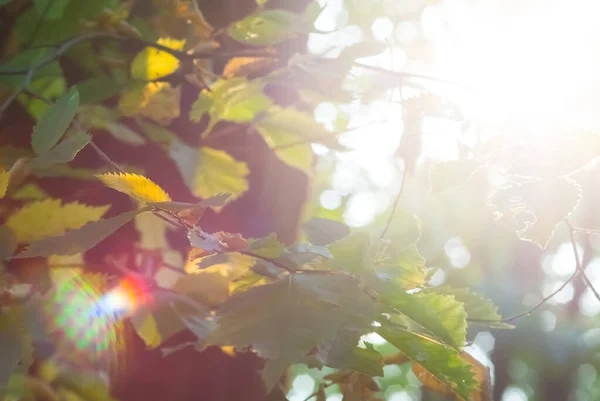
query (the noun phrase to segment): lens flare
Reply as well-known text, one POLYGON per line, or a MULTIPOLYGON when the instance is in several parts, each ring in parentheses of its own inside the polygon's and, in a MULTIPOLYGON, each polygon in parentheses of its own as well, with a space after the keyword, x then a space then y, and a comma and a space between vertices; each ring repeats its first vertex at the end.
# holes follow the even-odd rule
POLYGON ((114 286, 110 285, 106 276, 100 275, 81 274, 60 280, 47 307, 48 325, 57 348, 56 357, 72 368, 83 370, 103 371, 112 377, 125 361, 126 341, 123 319, 131 315, 136 309, 150 301, 149 291, 142 281, 134 277, 125 277, 114 286))

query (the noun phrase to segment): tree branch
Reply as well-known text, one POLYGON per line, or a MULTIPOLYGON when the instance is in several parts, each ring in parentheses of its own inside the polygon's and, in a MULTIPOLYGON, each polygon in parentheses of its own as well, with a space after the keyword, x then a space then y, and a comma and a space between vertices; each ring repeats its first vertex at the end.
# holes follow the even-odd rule
POLYGON ((598 301, 600 301, 600 295, 593 285, 590 280, 585 273, 584 269, 581 263, 574 235, 575 230, 568 220, 569 219, 565 219, 564 221, 569 231, 569 235, 576 263, 576 270, 580 272, 585 283, 587 287, 591 290, 598 301))
POLYGON ((392 209, 389 216, 383 231, 380 236, 380 239, 383 239, 386 235, 390 227, 397 208, 399 203, 399 201, 403 191, 407 175, 408 170, 405 162, 403 159, 403 173, 402 177, 401 186, 393 204, 392 209))

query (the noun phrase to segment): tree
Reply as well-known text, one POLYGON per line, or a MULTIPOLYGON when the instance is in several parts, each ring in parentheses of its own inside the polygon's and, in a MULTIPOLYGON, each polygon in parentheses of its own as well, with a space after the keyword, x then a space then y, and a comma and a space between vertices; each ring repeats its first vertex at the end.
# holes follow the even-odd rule
POLYGON ((3 137, 0 195, 3 199, 1 235, 0 326, 2 353, 0 384, 9 397, 29 399, 246 399, 286 399, 285 371, 300 364, 324 373, 313 398, 324 399, 326 389, 338 384, 346 399, 380 400, 379 378, 387 365, 408 365, 425 388, 460 400, 490 400, 491 382, 487 368, 465 350, 468 327, 475 325, 501 330, 541 307, 578 276, 593 290, 577 247, 576 233, 585 231, 572 224, 570 214, 583 201, 577 174, 600 154, 600 136, 587 132, 543 138, 544 150, 553 158, 534 160, 504 149, 536 150, 538 143, 507 135, 460 145, 459 158, 429 166, 420 163, 423 120, 432 115, 458 120, 464 133, 473 126, 458 105, 429 86, 436 78, 382 69, 363 60, 388 50, 385 43, 369 40, 345 47, 339 54, 314 55, 306 50, 306 39, 321 11, 317 2, 242 1, 225 3, 177 0, 151 2, 110 0, 94 2, 0 0, 8 38, 2 45, 6 60, 0 67, 0 82, 6 89, 0 108, 3 137), (470 282, 457 280, 453 286, 435 286, 422 249, 436 244, 434 218, 414 215, 401 199, 422 200, 425 193, 455 193, 478 205, 466 214, 477 230, 489 223, 489 210, 520 239, 545 250, 560 224, 566 225, 577 266, 563 285, 523 312, 504 319, 490 299, 467 288, 470 282), (314 108, 325 102, 339 106, 357 99, 364 103, 385 96, 390 87, 400 90, 404 126, 395 156, 402 172, 391 210, 369 230, 351 230, 334 211, 305 206, 310 188, 317 188, 321 174, 312 144, 338 152, 348 151, 340 135, 354 129, 344 117, 328 128, 315 118, 314 108), (357 69, 376 77, 368 86, 347 79, 357 69), (382 349, 364 339, 374 332, 394 350, 382 349), (485 184, 490 171, 504 179, 499 187, 485 184), (420 184, 405 190, 407 179, 420 184), (422 169, 428 170, 425 191, 422 169), (377 79, 388 77, 383 87, 377 79))

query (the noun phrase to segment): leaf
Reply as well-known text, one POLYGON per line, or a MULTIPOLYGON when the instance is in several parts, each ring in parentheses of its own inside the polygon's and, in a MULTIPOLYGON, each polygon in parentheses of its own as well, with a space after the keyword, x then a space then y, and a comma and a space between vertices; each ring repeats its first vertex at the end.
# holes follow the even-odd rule
POLYGON ((270 109, 266 115, 255 123, 255 128, 265 139, 267 143, 272 142, 274 146, 288 146, 292 143, 304 142, 307 144, 312 142, 319 143, 334 149, 343 151, 348 149, 338 143, 336 133, 328 131, 323 125, 316 121, 313 115, 299 110, 293 107, 282 108, 276 105, 270 109))
POLYGON ((278 60, 274 57, 272 58, 260 57, 233 57, 228 62, 224 68, 223 73, 223 77, 232 78, 238 76, 245 76, 257 74, 269 67, 271 67, 278 60))
POLYGON ((466 340, 467 316, 463 304, 450 295, 442 295, 434 293, 417 293, 411 294, 398 290, 393 286, 379 289, 382 293, 381 300, 385 305, 389 305, 395 310, 403 314, 421 326, 431 335, 435 336, 445 343, 455 348, 459 349, 463 347, 466 340))
POLYGON ((307 237, 309 242, 315 245, 322 245, 320 246, 328 245, 346 236, 350 233, 350 229, 343 223, 328 219, 312 217, 308 222, 303 223, 302 228, 307 237))
POLYGON ((462 401, 469 401, 472 393, 478 390, 478 384, 468 363, 461 359, 459 354, 456 350, 423 336, 400 329, 393 330, 382 328, 376 331, 385 339, 393 345, 413 362, 413 370, 418 378, 423 378, 427 384, 429 380, 434 380, 442 386, 458 396, 462 401))
POLYGON ((313 153, 309 143, 303 143, 302 138, 295 134, 273 129, 270 126, 258 124, 254 125, 256 129, 262 136, 269 148, 273 150, 277 157, 285 163, 302 171, 309 175, 312 173, 313 161, 313 153))
POLYGON ((387 280, 396 284, 402 289, 407 290, 422 287, 426 284, 429 278, 429 273, 425 268, 426 259, 420 253, 416 246, 412 245, 388 259, 376 263, 376 272, 378 277, 382 280, 387 280))
POLYGON ((371 242, 369 234, 365 232, 354 233, 339 240, 328 246, 328 250, 333 256, 333 260, 329 260, 323 261, 322 266, 326 268, 331 268, 353 273, 365 274, 369 276, 373 275, 374 270, 369 253, 371 242))
POLYGON ((36 185, 32 183, 30 183, 22 186, 11 194, 11 198, 17 200, 42 200, 49 197, 49 195, 36 185))
POLYGON ((390 241, 389 250, 392 255, 393 256, 418 242, 421 236, 421 220, 415 215, 400 209, 396 211, 392 219, 387 235, 387 237, 390 241))
POLYGON ((70 0, 34 0, 34 6, 38 16, 51 20, 56 20, 62 17, 66 7, 70 4, 70 0))
POLYGON ((199 148, 198 163, 196 166, 196 174, 194 180, 194 194, 205 198, 213 197, 223 193, 227 193, 231 194, 231 200, 235 199, 248 190, 249 186, 246 176, 250 173, 246 163, 237 161, 230 155, 223 151, 206 147, 199 148))
POLYGON ((277 237, 276 233, 270 233, 267 237, 256 239, 252 238, 248 239, 248 243, 249 249, 252 254, 260 256, 271 259, 275 259, 279 257, 283 252, 285 245, 280 242, 277 237))
POLYGON ((155 183, 143 176, 135 174, 125 173, 105 173, 105 174, 96 175, 105 185, 120 192, 124 193, 133 198, 141 202, 167 202, 171 200, 167 193, 155 183))
POLYGON ((371 299, 359 289, 356 281, 344 276, 324 275, 297 275, 290 275, 273 283, 252 288, 231 298, 222 305, 217 313, 217 326, 209 339, 209 343, 234 346, 241 349, 250 345, 260 356, 272 360, 264 373, 269 390, 285 368, 305 355, 321 341, 336 332, 349 315, 356 317, 362 316, 369 321, 373 306, 371 299))
POLYGON ((515 328, 511 324, 501 323, 502 317, 498 312, 498 307, 489 299, 482 295, 472 292, 466 288, 437 287, 434 291, 447 295, 452 295, 459 302, 463 302, 467 318, 473 323, 483 325, 493 328, 500 329, 506 329, 515 328))
POLYGON ((31 243, 25 250, 14 257, 14 259, 40 257, 47 257, 51 255, 73 255, 84 252, 92 248, 108 236, 124 225, 144 210, 143 209, 130 211, 114 217, 87 224, 78 229, 72 230, 61 236, 47 238, 31 243))
POLYGON ((6 194, 9 182, 10 174, 10 172, 5 170, 0 163, 0 199, 2 199, 6 194))
POLYGON ((446 189, 459 187, 465 184, 473 174, 481 165, 478 161, 471 159, 459 159, 461 160, 456 160, 433 164, 430 170, 430 177, 431 193, 437 193, 446 190, 446 189))
POLYGON ((139 244, 140 248, 150 250, 161 250, 170 248, 166 235, 167 235, 167 223, 157 216, 151 213, 142 213, 135 216, 134 221, 135 227, 138 232, 140 237, 139 244))
POLYGON ((570 215, 580 202, 582 190, 577 183, 567 178, 545 178, 531 181, 499 190, 492 195, 489 203, 495 210, 496 219, 507 221, 514 226, 520 239, 532 242, 545 249, 554 234, 557 225, 570 215))
POLYGON ((214 208, 218 208, 226 205, 230 199, 230 195, 226 193, 222 193, 206 199, 201 201, 197 203, 175 202, 153 202, 147 203, 151 206, 164 210, 175 212, 182 212, 192 210, 204 210, 209 207, 214 208))
MULTIPOLYGON (((179 59, 170 53, 160 50, 154 47, 147 47, 136 55, 131 64, 131 76, 135 79, 143 81, 149 81, 164 77, 171 74, 177 70, 179 66, 179 59)), ((185 40, 178 40, 170 38, 161 38, 157 40, 157 44, 162 45, 173 50, 181 50, 185 44, 185 40)))
POLYGON ((180 104, 181 90, 180 86, 174 87, 169 82, 149 82, 145 84, 136 82, 133 86, 122 92, 118 108, 124 116, 143 116, 160 124, 167 125, 174 119, 180 116, 180 104))
POLYGON ((67 94, 56 101, 40 118, 34 128, 32 139, 32 147, 36 154, 40 155, 50 150, 60 139, 64 134, 75 116, 79 105, 79 95, 75 87, 72 87, 67 94))
POLYGON ((114 138, 125 143, 129 144, 133 146, 138 146, 143 145, 147 142, 142 136, 131 129, 124 124, 118 123, 108 123, 105 128, 114 138))
POLYGON ((219 121, 224 120, 239 123, 244 123, 253 121, 256 115, 270 107, 272 104, 272 99, 263 93, 265 83, 259 80, 249 81, 244 77, 238 77, 228 80, 219 80, 212 85, 210 91, 205 89, 200 94, 198 98, 192 105, 189 116, 192 121, 198 122, 206 112, 210 115, 210 121, 203 135, 209 134, 213 126, 219 121))
POLYGON ((250 15, 245 18, 230 25, 227 29, 227 34, 233 39, 243 44, 259 46, 264 45, 275 45, 294 37, 299 33, 306 32, 310 30, 305 21, 300 15, 284 10, 277 9, 263 11, 257 14, 250 15))
POLYGON ((81 151, 85 146, 91 142, 92 138, 88 133, 82 131, 78 131, 68 137, 53 148, 46 152, 38 156, 31 161, 31 167, 35 169, 43 169, 56 164, 67 163, 73 160, 79 151, 81 151))
POLYGON ((31 202, 20 209, 9 217, 6 222, 6 225, 13 230, 16 240, 20 243, 40 240, 44 238, 62 235, 67 230, 80 228, 87 223, 96 221, 101 218, 110 206, 100 206, 98 207, 83 205, 76 202, 68 203, 63 205, 59 199, 43 199, 45 200, 31 202))
MULTIPOLYGON (((4 225, 0 227, 0 262, 3 260, 8 258, 13 255, 17 247, 17 243, 14 234, 8 226, 4 225)), ((0 287, 2 282, 1 275, 2 277, 2 269, 0 266, 0 287)))
POLYGON ((0 353, 2 356, 0 363, 0 389, 6 386, 14 373, 26 374, 33 361, 33 349, 32 340, 26 328, 26 318, 24 309, 20 306, 11 306, 13 307, 3 308, 0 312, 0 353))

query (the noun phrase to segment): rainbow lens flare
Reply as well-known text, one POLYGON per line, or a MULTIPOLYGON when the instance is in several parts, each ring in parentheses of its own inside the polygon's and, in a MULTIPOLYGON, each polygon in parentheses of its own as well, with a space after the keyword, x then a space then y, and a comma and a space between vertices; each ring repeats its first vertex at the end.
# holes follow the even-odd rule
POLYGON ((116 369, 124 360, 125 345, 124 318, 131 315, 138 307, 150 301, 149 292, 143 282, 133 277, 126 277, 111 288, 105 275, 80 274, 61 281, 55 290, 52 301, 47 305, 48 324, 57 348, 57 357, 73 368, 86 370, 103 371, 111 375, 116 373, 116 369))

